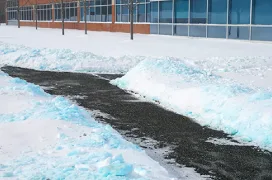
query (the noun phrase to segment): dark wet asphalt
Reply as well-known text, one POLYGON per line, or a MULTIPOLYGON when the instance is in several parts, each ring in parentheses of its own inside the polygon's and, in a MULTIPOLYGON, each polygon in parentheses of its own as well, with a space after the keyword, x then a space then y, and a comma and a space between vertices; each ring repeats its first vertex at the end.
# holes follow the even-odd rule
MULTIPOLYGON (((211 175, 215 179, 237 179, 256 180, 260 179, 267 180, 272 180, 272 153, 252 147, 246 146, 216 145, 205 141, 209 138, 230 138, 221 131, 216 131, 199 125, 186 117, 174 113, 161 108, 154 104, 137 100, 134 96, 110 84, 108 80, 87 74, 59 72, 44 72, 12 67, 3 67, 2 70, 11 76, 22 78, 29 82, 45 87, 46 91, 53 95, 59 95, 72 97, 80 105, 90 110, 98 110, 110 116, 103 116, 97 113, 96 118, 99 121, 110 124, 124 136, 128 138, 136 138, 144 140, 150 137, 158 142, 145 148, 156 149, 171 146, 173 151, 164 156, 168 159, 174 158, 177 163, 196 168, 197 172, 207 175, 211 175)), ((99 76, 110 79, 118 77, 120 75, 100 75, 99 76)))

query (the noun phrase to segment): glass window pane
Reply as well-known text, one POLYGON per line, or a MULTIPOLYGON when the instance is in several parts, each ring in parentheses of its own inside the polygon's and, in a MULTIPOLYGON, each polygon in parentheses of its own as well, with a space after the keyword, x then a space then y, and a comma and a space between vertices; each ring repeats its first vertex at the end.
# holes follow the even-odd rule
POLYGON ((44 15, 43 10, 38 11, 40 12, 40 20, 44 20, 44 15))
POLYGON ((150 34, 158 34, 158 26, 160 25, 156 24, 150 24, 150 34))
POLYGON ((112 6, 107 6, 108 8, 108 20, 107 18, 108 22, 110 22, 112 21, 112 6))
POLYGON ((87 21, 95 21, 95 8, 93 7, 91 7, 89 11, 89 18, 87 15, 87 21))
POLYGON ((151 2, 151 22, 154 23, 158 23, 158 2, 151 2))
POLYGON ((95 0, 95 5, 101 5, 101 0, 95 0))
POLYGON ((121 22, 121 9, 120 5, 116 5, 116 20, 117 22, 121 22))
POLYGON ((149 22, 150 22, 150 17, 151 19, 150 15, 151 17, 150 10, 150 3, 147 3, 146 6, 146 21, 149 22))
POLYGON ((253 0, 253 10, 252 23, 254 24, 271 25, 272 25, 272 0, 253 0))
POLYGON ((189 0, 175 0, 174 7, 174 23, 188 23, 188 18, 189 0))
POLYGON ((209 0, 209 23, 212 24, 226 24, 227 20, 227 0, 209 0))
POLYGON ((69 16, 70 17, 69 13, 70 9, 68 8, 66 8, 65 11, 65 21, 69 21, 70 20, 69 16))
POLYGON ((188 26, 184 25, 174 25, 173 30, 173 34, 179 36, 188 36, 188 26))
POLYGON ((55 9, 55 19, 56 21, 60 21, 61 19, 61 10, 59 9, 55 9))
POLYGON ((99 6, 95 8, 95 12, 96 10, 95 15, 95 21, 96 21, 100 22, 101 20, 101 6, 99 6))
POLYGON ((129 20, 129 13, 128 6, 127 5, 123 5, 121 6, 122 10, 121 8, 122 12, 121 22, 128 22, 129 20))
POLYGON ((208 32, 207 36, 210 38, 226 38, 226 27, 224 26, 208 26, 208 32))
POLYGON ((166 35, 172 35, 172 25, 170 25, 160 24, 159 27, 159 34, 166 35))
POLYGON ((205 24, 206 22, 207 3, 207 1, 205 0, 191 0, 190 3, 190 11, 191 9, 190 18, 191 16, 190 22, 192 23, 201 24, 205 24))
POLYGON ((270 41, 272 41, 272 28, 270 27, 252 27, 252 40, 270 41))
MULTIPOLYGON (((136 4, 134 4, 133 9, 133 22, 137 22, 137 11, 136 4)), ((129 22, 130 20, 130 14, 129 16, 129 22)))
POLYGON ((107 5, 107 0, 101 0, 101 5, 107 5))
POLYGON ((74 21, 75 17, 75 9, 74 8, 70 8, 70 21, 74 21))
POLYGON ((206 26, 190 26, 190 33, 189 35, 193 37, 206 37, 206 26))
POLYGON ((137 4, 137 9, 138 13, 137 14, 137 18, 138 22, 145 22, 145 4, 139 4, 138 6, 137 4))
POLYGON ((159 1, 159 9, 160 11, 159 16, 160 14, 159 22, 162 23, 172 23, 172 1, 159 1))
POLYGON ((51 13, 52 15, 51 9, 48 9, 46 13, 47 17, 46 16, 46 20, 51 20, 52 18, 51 17, 51 13))
POLYGON ((229 24, 250 24, 250 0, 229 0, 229 24))
POLYGON ((102 13, 102 17, 101 21, 104 22, 108 21, 107 20, 107 6, 102 6, 102 10, 101 8, 102 13))
POLYGON ((229 26, 228 29, 228 38, 231 39, 237 39, 248 40, 249 38, 249 27, 245 27, 233 26, 229 26))

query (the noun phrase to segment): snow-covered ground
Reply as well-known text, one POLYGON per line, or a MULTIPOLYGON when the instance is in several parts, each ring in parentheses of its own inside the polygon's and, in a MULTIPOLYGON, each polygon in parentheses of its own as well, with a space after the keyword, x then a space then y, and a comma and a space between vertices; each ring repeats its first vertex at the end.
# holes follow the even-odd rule
MULTIPOLYGON (((124 140, 120 134, 119 134, 109 126, 100 124, 94 120, 89 112, 62 97, 56 96, 52 96, 46 93, 38 86, 26 82, 17 78, 12 78, 0 71, 0 179, 74 179, 172 179, 166 170, 153 160, 142 150, 137 146, 124 140)), ((191 173, 188 178, 195 179, 202 178, 197 174, 190 170, 187 171, 191 173)))
MULTIPOLYGON (((91 32, 86 36, 83 31, 73 30, 66 30, 66 35, 61 37, 59 29, 41 29, 37 31, 32 27, 24 27, 20 29, 10 26, 1 26, 0 31, 0 66, 9 65, 43 70, 102 73, 125 73, 124 77, 110 81, 121 88, 133 91, 146 96, 148 100, 159 102, 164 107, 193 118, 197 122, 215 129, 223 130, 228 133, 243 141, 249 142, 270 150, 272 149, 272 66, 272 43, 234 41, 230 40, 206 39, 149 35, 135 35, 135 41, 129 41, 129 34, 100 32, 91 32)), ((30 108, 38 106, 32 103, 20 106, 16 104, 12 105, 17 112, 8 108, 5 103, 2 108, 4 113, 10 111, 10 115, 18 112, 18 116, 13 115, 13 120, 27 117, 30 108), (22 110, 28 113, 21 114, 22 110), (26 107, 27 109, 20 109, 26 107)), ((50 110, 53 114, 50 119, 63 115, 50 110)), ((66 139, 58 138, 61 142, 69 147, 70 138, 67 145, 66 139)), ((22 103, 28 103, 27 99, 19 94, 17 98, 22 98, 22 103)), ((29 126, 40 127, 32 120, 29 126)), ((57 97, 53 102, 62 105, 57 97)), ((61 123, 57 121, 52 123, 54 127, 61 123)), ((46 102, 53 97, 44 97, 46 102)), ((16 97, 12 95, 6 98, 11 99, 16 97)), ((0 117, 8 116, 0 113, 0 117)), ((79 141, 72 136, 73 141, 79 141)), ((16 127, 22 124, 14 124, 16 127)), ((128 160, 124 157, 124 163, 128 160)))

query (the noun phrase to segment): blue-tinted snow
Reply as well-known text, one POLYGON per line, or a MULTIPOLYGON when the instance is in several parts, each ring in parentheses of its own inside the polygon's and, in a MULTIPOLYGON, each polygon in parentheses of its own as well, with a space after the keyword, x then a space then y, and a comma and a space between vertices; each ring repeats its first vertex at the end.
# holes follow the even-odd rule
MULTIPOLYGON (((12 78, 8 76, 0 71, 0 78, 9 85, 0 83, 0 96, 10 95, 15 96, 19 94, 25 96, 30 99, 37 96, 41 99, 33 99, 33 106, 17 113, 12 113, 0 114, 0 125, 5 125, 9 124, 11 129, 15 123, 28 122, 21 128, 28 127, 28 124, 42 123, 49 124, 53 122, 60 123, 52 128, 57 128, 58 136, 57 144, 52 144, 48 147, 37 152, 31 149, 21 153, 20 155, 4 161, 0 161, 0 178, 31 179, 48 179, 52 180, 69 179, 150 179, 157 179, 161 176, 168 180, 168 174, 161 166, 146 155, 144 151, 137 146, 124 140, 124 138, 108 125, 104 125, 96 122, 86 110, 72 103, 66 99, 60 96, 54 97, 44 92, 40 87, 17 78, 12 78), (79 135, 73 136, 62 129, 65 129, 70 132, 79 131, 79 135), (136 162, 139 160, 132 160, 135 158, 142 158, 142 163, 136 162), (124 155, 132 161, 128 162, 125 160, 124 155), (70 124, 60 124, 61 121, 70 124)), ((33 131, 33 129, 29 129, 29 133, 33 131)), ((47 132, 50 133, 50 128, 47 132)))
POLYGON ((17 45, 13 45, 0 42, 0 65, 8 65, 29 68, 40 70, 63 71, 81 72, 90 73, 123 73, 127 72, 131 68, 138 64, 137 63, 146 58, 147 57, 139 57, 124 56, 119 58, 99 56, 89 52, 75 52, 68 49, 49 49, 45 48, 41 49, 35 49, 23 46, 17 45))
POLYGON ((253 87, 248 87, 233 81, 203 70, 192 64, 189 64, 184 61, 178 60, 171 58, 167 58, 159 60, 144 60, 122 77, 110 82, 116 85, 120 88, 130 90, 145 96, 152 101, 160 101, 161 105, 167 108, 190 117, 201 124, 215 129, 222 130, 242 140, 256 144, 264 148, 272 149, 272 92, 268 89, 264 89, 253 87))

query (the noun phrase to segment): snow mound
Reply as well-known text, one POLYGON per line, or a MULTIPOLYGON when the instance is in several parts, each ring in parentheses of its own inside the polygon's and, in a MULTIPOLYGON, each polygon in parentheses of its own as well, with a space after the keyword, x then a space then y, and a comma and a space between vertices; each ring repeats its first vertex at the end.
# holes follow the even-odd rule
POLYGON ((97 122, 92 118, 90 113, 66 99, 59 96, 52 96, 44 92, 40 87, 17 78, 12 78, 1 72, 0 73, 0 107, 7 106, 10 112, 0 109, 0 179, 6 178, 17 179, 124 179, 171 179, 166 170, 153 160, 141 149, 137 146, 127 141, 109 125, 104 125, 97 122))
POLYGON ((79 51, 75 52, 68 49, 49 49, 45 48, 41 49, 37 49, 26 47, 21 45, 17 45, 7 44, 0 41, 0 66, 8 65, 26 68, 30 68, 38 70, 63 71, 75 72, 96 73, 114 73, 118 74, 127 72, 130 68, 134 67, 138 63, 147 57, 136 56, 138 57, 125 56, 117 58, 111 57, 106 57, 93 54, 94 53, 79 51))
POLYGON ((162 106, 184 115, 190 117, 202 125, 211 127, 218 130, 222 130, 240 139, 268 149, 272 149, 272 92, 266 89, 257 88, 244 86, 233 81, 221 77, 210 72, 200 69, 195 65, 184 61, 168 58, 161 60, 155 60, 143 61, 133 68, 124 76, 111 81, 111 83, 123 89, 129 90, 140 94, 146 97, 151 101, 159 102, 162 106))

